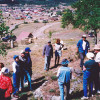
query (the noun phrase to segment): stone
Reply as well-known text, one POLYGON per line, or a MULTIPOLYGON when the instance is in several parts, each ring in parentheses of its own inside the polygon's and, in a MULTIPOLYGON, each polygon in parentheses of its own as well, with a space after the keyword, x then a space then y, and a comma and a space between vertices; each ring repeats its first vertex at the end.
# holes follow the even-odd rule
POLYGON ((61 96, 53 96, 51 100, 61 100, 60 97, 61 96))

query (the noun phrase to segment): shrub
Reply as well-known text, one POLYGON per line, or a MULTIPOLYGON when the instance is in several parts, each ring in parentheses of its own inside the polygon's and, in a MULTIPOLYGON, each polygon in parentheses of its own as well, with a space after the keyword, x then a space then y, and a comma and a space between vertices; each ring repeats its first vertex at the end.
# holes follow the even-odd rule
POLYGON ((51 76, 52 81, 53 80, 57 80, 57 76, 51 76))
POLYGON ((54 89, 50 89, 49 92, 53 93, 56 92, 54 89))
POLYGON ((34 20, 34 23, 39 23, 39 21, 38 20, 34 20))
POLYGON ((24 24, 28 24, 28 22, 24 22, 24 24))
POLYGON ((43 20, 43 23, 48 23, 48 20, 43 20))
POLYGON ((49 38, 51 38, 53 33, 52 31, 49 31, 49 38))

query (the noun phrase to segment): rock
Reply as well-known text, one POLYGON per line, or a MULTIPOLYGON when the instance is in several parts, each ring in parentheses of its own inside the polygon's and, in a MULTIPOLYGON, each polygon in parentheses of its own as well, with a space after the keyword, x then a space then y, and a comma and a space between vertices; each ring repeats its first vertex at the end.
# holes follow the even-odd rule
POLYGON ((61 96, 53 96, 51 100, 61 100, 60 97, 61 96))
POLYGON ((42 86, 46 86, 48 81, 45 81, 42 85, 42 86))
POLYGON ((37 88, 35 92, 33 92, 34 98, 37 98, 35 99, 43 97, 42 93, 40 88, 38 88, 38 90, 37 88))

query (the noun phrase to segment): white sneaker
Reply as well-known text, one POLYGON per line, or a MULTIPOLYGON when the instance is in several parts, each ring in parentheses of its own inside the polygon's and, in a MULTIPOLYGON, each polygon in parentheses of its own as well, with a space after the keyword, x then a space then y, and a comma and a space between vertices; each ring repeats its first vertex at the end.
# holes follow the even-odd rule
POLYGON ((83 100, 87 99, 89 98, 84 96, 80 99, 83 100))
POLYGON ((26 82, 25 81, 24 86, 27 86, 28 84, 28 82, 26 82))
POLYGON ((100 93, 100 90, 98 90, 97 93, 100 93))

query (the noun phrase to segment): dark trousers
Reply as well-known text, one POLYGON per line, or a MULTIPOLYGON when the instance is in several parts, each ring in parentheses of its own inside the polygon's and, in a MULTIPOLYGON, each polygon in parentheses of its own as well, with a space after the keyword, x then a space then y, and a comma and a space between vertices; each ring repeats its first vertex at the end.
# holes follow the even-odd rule
POLYGON ((5 100, 5 91, 7 90, 0 89, 0 100, 5 100))
POLYGON ((14 95, 18 93, 20 84, 20 80, 21 82, 21 87, 23 90, 23 84, 24 86, 23 82, 24 80, 24 76, 23 72, 21 73, 13 73, 13 82, 14 92, 13 93, 14 95))
POLYGON ((80 60, 81 58, 80 63, 80 67, 83 67, 84 63, 85 54, 85 50, 83 53, 79 52, 80 56, 80 60))

